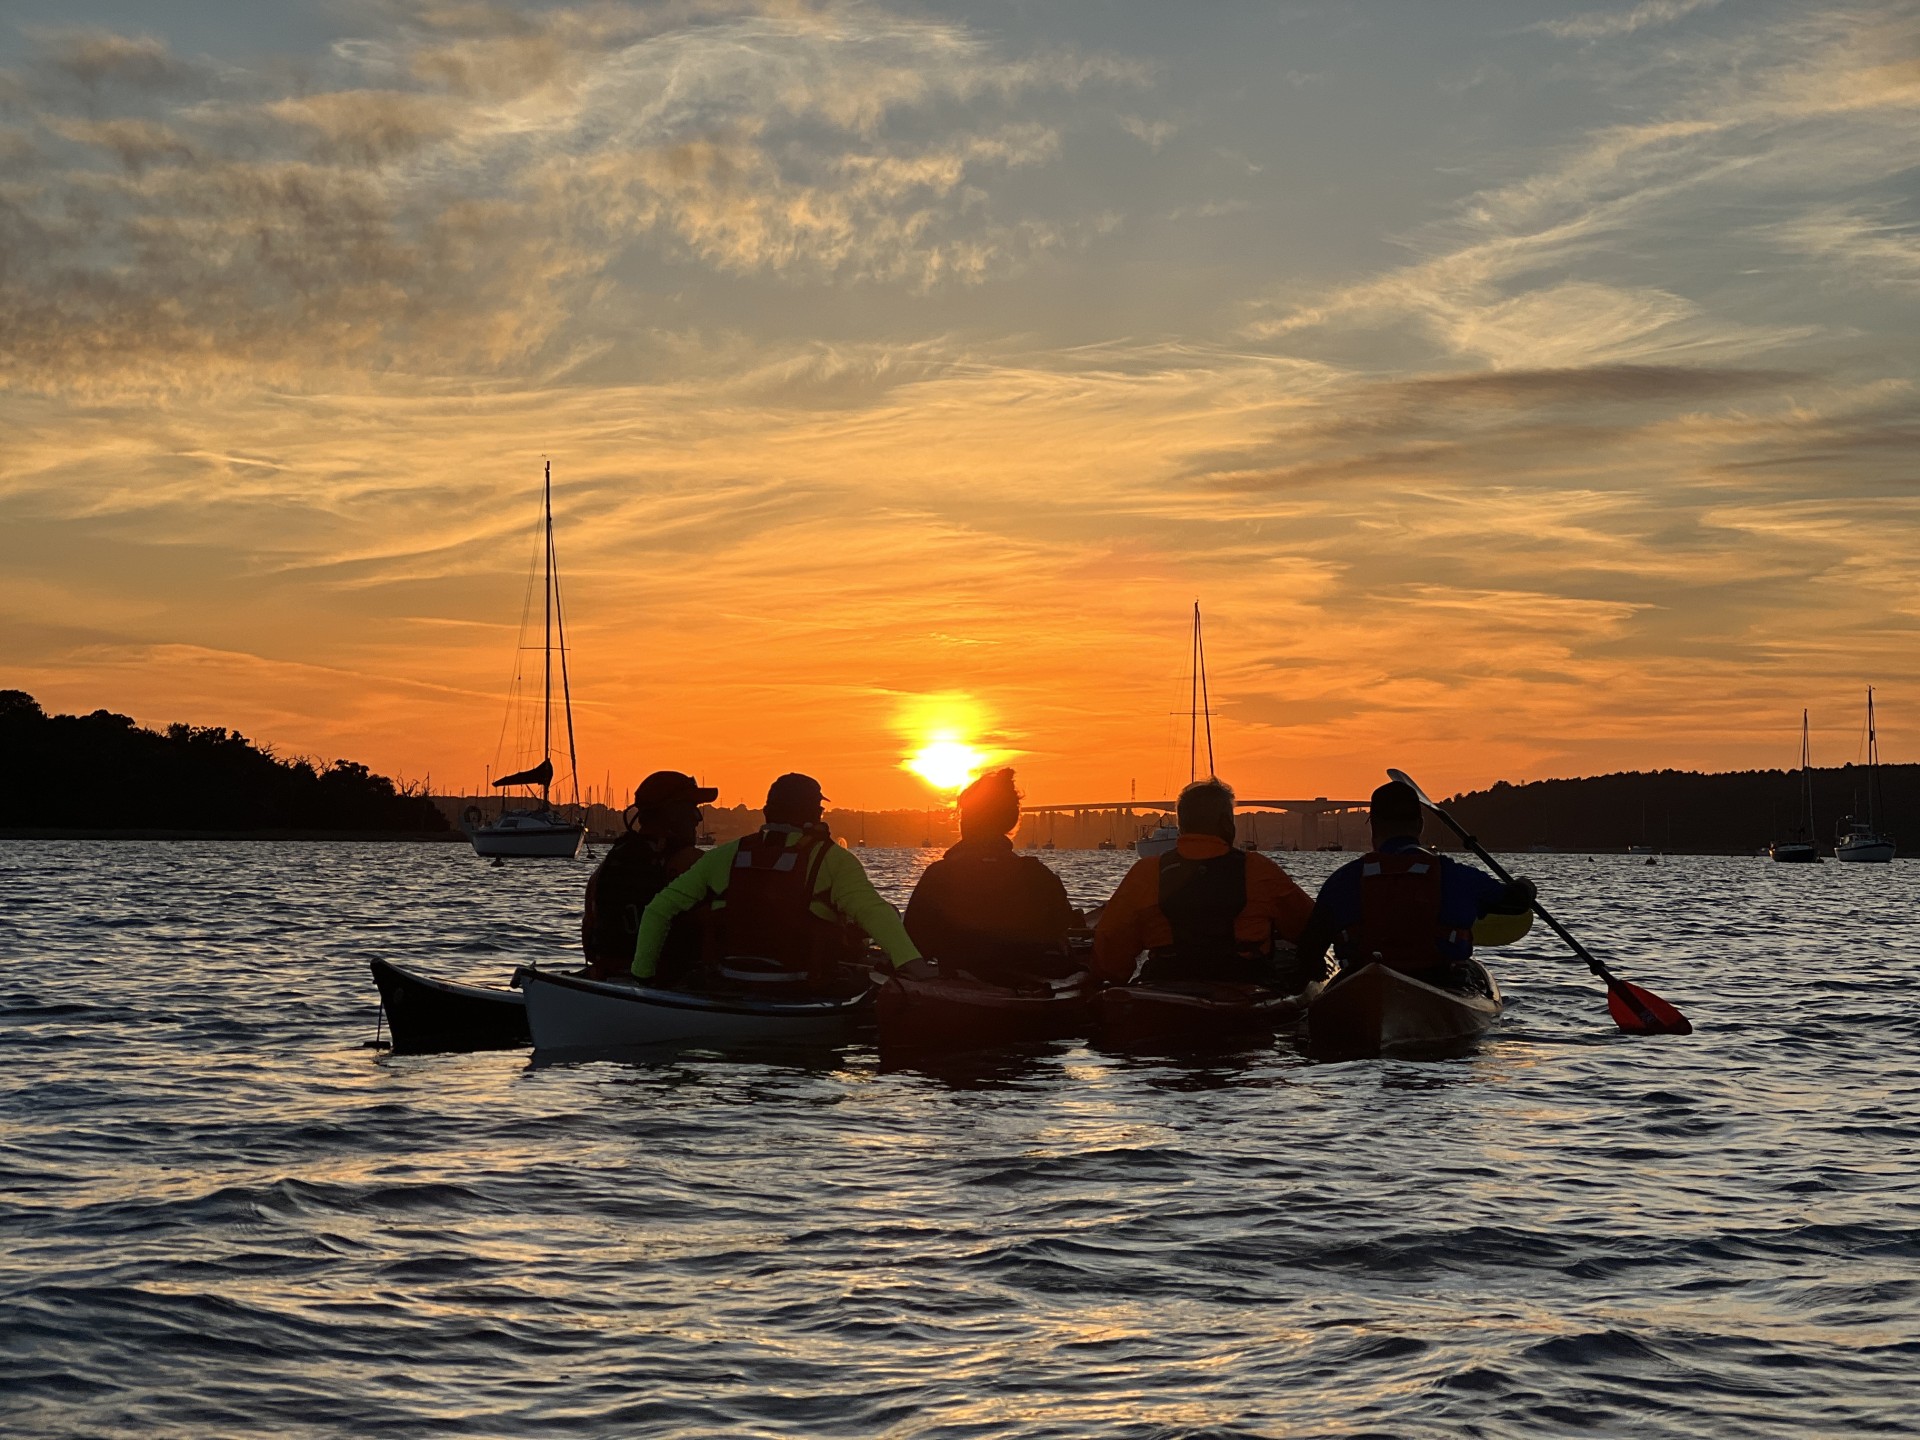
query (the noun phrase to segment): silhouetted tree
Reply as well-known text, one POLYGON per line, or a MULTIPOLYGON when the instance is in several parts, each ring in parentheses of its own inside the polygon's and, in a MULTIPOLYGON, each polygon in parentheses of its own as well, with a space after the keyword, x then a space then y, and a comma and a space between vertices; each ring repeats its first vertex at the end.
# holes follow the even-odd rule
POLYGON ((31 696, 19 690, 0 691, 0 748, 9 778, 0 784, 0 826, 48 828, 196 830, 446 831, 449 822, 425 795, 401 792, 392 781, 355 762, 339 759, 323 769, 304 759, 283 760, 223 727, 198 727, 176 722, 161 732, 141 728, 129 717, 100 709, 86 716, 47 715, 31 696))

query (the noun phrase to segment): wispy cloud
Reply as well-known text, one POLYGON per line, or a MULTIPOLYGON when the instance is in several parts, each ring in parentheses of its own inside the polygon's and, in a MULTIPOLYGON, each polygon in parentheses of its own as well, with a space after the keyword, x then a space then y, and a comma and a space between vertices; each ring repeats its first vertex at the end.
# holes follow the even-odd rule
POLYGON ((1594 10, 1563 19, 1537 22, 1529 28, 1547 33, 1563 39, 1591 40, 1608 39, 1632 34, 1647 28, 1670 24, 1691 14, 1717 7, 1721 0, 1643 0, 1629 8, 1614 10, 1594 10))
POLYGON ((48 67, 11 78, 27 104, 15 162, 28 176, 0 196, 9 260, 0 278, 0 373, 17 387, 318 373, 330 365, 476 374, 551 363, 591 342, 613 269, 637 254, 792 282, 866 282, 918 290, 972 283, 1103 231, 1108 217, 1002 214, 992 192, 1003 176, 1059 163, 1059 129, 1012 103, 1140 84, 1138 64, 1062 53, 1007 58, 966 29, 849 6, 796 10, 713 5, 672 12, 616 7, 521 14, 487 8, 403 8, 390 31, 337 47, 313 77, 181 60, 157 40, 89 32, 46 39, 48 67))

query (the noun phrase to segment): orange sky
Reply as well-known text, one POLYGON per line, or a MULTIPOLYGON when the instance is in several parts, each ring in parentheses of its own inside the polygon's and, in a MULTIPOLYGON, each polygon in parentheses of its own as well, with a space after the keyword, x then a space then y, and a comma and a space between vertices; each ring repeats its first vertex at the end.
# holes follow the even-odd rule
POLYGON ((1791 764, 1801 705, 1813 707, 1816 762, 1856 759, 1863 685, 1880 684, 1887 758, 1909 760, 1920 547, 1914 312, 1920 301, 1920 30, 1911 7, 1663 4, 1511 7, 1232 9, 1177 26, 1156 6, 782 5, 317 7, 273 18, 156 2, 135 32, 36 2, 0 43, 0 239, 0 679, 55 708, 229 725, 286 753, 341 755, 448 787, 528 758, 496 749, 534 537, 542 456, 552 456, 583 782, 685 767, 749 804, 779 770, 810 769, 841 805, 919 805, 928 791, 900 762, 932 732, 951 730, 1011 760, 1034 802, 1160 794, 1183 779, 1187 606, 1205 607, 1221 773, 1247 793, 1365 793, 1393 763, 1435 789, 1607 769, 1791 764))

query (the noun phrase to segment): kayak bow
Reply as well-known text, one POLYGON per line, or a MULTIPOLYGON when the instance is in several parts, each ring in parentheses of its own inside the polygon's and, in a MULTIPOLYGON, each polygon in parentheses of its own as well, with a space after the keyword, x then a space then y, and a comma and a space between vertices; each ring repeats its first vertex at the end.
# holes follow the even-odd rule
POLYGON ((395 1054, 448 1053, 523 1047, 530 1043, 524 996, 510 990, 453 983, 421 975, 379 959, 368 962, 379 990, 395 1054))

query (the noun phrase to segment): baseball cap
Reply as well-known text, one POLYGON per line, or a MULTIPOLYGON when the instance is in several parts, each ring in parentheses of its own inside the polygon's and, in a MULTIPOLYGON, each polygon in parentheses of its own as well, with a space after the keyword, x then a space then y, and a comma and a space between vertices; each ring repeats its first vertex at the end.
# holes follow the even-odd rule
POLYGON ((643 811, 678 803, 707 804, 717 799, 718 793, 717 787, 705 787, 698 784, 694 777, 680 772, 665 770, 651 773, 642 781, 635 794, 635 806, 643 811))

